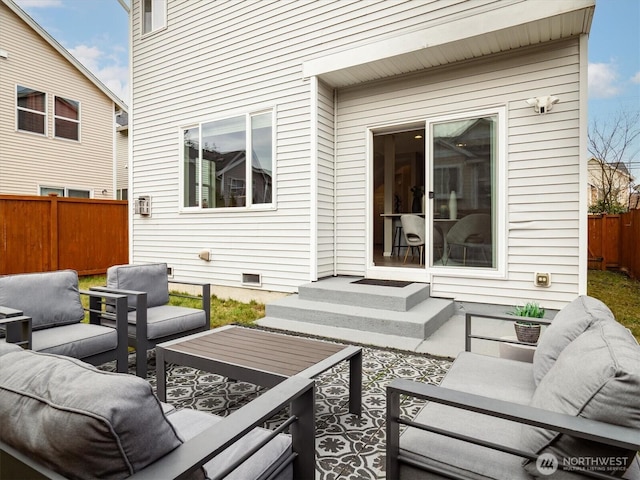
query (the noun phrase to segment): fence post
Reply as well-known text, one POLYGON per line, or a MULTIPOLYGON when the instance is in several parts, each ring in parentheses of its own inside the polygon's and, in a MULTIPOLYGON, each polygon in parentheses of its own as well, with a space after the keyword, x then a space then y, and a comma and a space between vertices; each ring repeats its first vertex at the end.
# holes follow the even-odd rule
POLYGON ((53 271, 58 270, 58 241, 59 237, 58 226, 58 197, 57 193, 49 193, 48 195, 51 203, 50 216, 50 270, 53 271))

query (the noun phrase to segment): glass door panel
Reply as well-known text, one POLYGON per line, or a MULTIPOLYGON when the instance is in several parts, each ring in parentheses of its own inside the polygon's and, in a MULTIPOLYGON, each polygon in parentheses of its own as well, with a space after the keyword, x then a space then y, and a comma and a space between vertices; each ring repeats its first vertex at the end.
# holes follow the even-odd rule
MULTIPOLYGON (((424 219, 425 215, 425 128, 413 128, 399 129, 374 134, 373 143, 373 266, 413 268, 425 268, 425 249, 418 246, 411 248, 407 243, 401 220, 402 214, 412 214, 424 219)), ((426 238, 426 227, 422 227, 422 238, 426 238)))
POLYGON ((497 155, 497 115, 486 116, 431 123, 430 127, 431 189, 433 193, 432 267, 496 268, 495 227, 496 196, 495 191, 496 182, 495 178, 497 155))

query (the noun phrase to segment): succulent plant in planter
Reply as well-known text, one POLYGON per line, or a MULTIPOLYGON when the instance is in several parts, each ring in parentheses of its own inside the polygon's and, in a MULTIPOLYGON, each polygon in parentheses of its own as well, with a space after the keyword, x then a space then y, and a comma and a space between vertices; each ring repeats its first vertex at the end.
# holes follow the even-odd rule
MULTIPOLYGON (((524 319, 516 321, 514 325, 518 341, 530 343, 537 343, 541 330, 541 325, 533 321, 524 319)), ((546 311, 535 302, 529 302, 523 306, 516 306, 511 313, 512 315, 529 318, 543 318, 546 311)))

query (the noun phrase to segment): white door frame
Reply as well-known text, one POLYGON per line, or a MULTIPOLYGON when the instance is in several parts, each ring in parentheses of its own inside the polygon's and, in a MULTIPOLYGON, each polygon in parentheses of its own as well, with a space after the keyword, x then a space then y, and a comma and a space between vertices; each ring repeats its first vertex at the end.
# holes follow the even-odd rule
MULTIPOLYGON (((373 139, 374 133, 384 132, 387 128, 396 130, 408 130, 414 128, 425 128, 426 121, 408 122, 404 124, 398 123, 388 127, 369 127, 365 129, 366 147, 366 162, 365 171, 366 179, 365 183, 366 187, 365 204, 366 225, 365 273, 366 278, 371 278, 387 280, 398 280, 430 283, 431 275, 428 269, 431 254, 429 246, 425 245, 425 260, 423 268, 415 268, 380 266, 374 265, 373 240, 374 236, 373 225, 373 187, 374 183, 373 152, 373 139)), ((425 225, 431 225, 431 214, 429 208, 425 208, 425 225)), ((425 179, 426 181, 427 170, 425 166, 425 179)), ((430 239, 429 234, 426 238, 430 239)))

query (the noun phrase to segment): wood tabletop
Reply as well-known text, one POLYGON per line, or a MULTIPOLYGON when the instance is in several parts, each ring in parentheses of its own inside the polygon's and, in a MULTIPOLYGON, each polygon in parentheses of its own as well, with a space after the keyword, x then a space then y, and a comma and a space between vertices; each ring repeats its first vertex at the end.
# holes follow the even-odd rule
POLYGON ((238 327, 231 327, 224 329, 211 331, 188 340, 177 342, 163 348, 196 356, 287 376, 295 375, 331 356, 343 350, 345 346, 322 341, 285 335, 248 328, 238 327))

